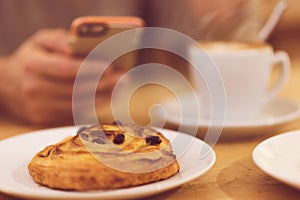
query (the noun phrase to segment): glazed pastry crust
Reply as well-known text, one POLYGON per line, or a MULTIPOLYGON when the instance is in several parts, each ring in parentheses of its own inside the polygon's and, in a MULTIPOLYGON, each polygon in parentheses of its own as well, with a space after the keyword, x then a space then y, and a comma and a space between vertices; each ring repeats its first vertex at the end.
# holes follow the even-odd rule
POLYGON ((48 146, 34 156, 28 166, 29 173, 35 182, 55 189, 84 191, 93 190, 100 190, 131 187, 169 178, 178 172, 180 168, 175 156, 172 152, 170 143, 162 134, 150 129, 143 129, 133 126, 115 124, 109 125, 101 125, 101 127, 93 126, 81 131, 75 136, 67 138, 56 144, 48 146), (100 162, 98 155, 109 161, 116 160, 118 164, 124 165, 124 169, 112 167, 105 162, 100 162), (129 153, 129 157, 119 157, 120 153, 129 153), (99 128, 105 133, 106 138, 103 139, 103 135, 99 135, 99 128))

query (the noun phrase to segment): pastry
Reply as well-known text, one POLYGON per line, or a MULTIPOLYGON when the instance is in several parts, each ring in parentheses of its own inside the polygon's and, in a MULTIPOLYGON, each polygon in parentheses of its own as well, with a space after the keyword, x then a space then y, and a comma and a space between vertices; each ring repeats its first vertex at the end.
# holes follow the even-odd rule
POLYGON ((100 190, 131 187, 169 178, 179 171, 179 165, 172 151, 169 140, 160 133, 150 128, 143 128, 133 125, 127 125, 119 122, 111 124, 93 125, 93 126, 81 128, 75 136, 71 136, 56 144, 48 146, 34 156, 28 166, 29 173, 35 182, 48 187, 56 189, 85 191, 92 190, 100 190))

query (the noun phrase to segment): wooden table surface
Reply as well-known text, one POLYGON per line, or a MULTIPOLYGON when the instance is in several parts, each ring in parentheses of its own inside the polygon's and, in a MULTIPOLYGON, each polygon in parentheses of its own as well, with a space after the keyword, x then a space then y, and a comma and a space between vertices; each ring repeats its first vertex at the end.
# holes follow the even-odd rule
MULTIPOLYGON (((266 133, 262 131, 260 136, 249 139, 243 139, 228 141, 219 141, 214 147, 217 157, 215 165, 206 173, 200 177, 192 181, 185 184, 178 188, 162 194, 148 198, 151 199, 236 199, 300 199, 300 191, 292 188, 272 178, 260 170, 253 162, 251 156, 252 152, 256 145, 265 139, 273 135, 279 134, 291 130, 300 129, 300 118, 286 125, 281 127, 270 133, 266 133)), ((39 127, 27 125, 1 112, 0 119, 0 140, 30 131, 47 127, 39 127)), ((294 59, 292 61, 291 79, 281 92, 280 96, 287 98, 300 103, 300 60, 294 59)), ((0 199, 6 200, 19 199, 0 192, 0 199)), ((137 113, 136 118, 140 119, 137 113)), ((0 170, 2 161, 0 162, 0 170)))

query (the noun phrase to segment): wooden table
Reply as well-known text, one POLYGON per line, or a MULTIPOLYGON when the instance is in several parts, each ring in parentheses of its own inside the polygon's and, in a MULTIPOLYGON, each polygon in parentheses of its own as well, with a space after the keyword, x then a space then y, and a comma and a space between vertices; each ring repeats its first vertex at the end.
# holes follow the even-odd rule
MULTIPOLYGON (((285 185, 262 172, 253 162, 251 156, 253 149, 263 140, 273 135, 279 134, 283 132, 300 128, 300 119, 298 119, 271 133, 266 134, 262 132, 260 137, 244 140, 238 140, 222 142, 220 140, 214 148, 217 158, 215 165, 204 175, 173 190, 148 199, 237 199, 300 199, 300 191, 294 189, 285 185)), ((4 139, 10 137, 30 131, 39 129, 42 127, 36 127, 24 124, 2 113, 0 117, 0 139, 4 139)), ((292 65, 291 78, 288 84, 283 90, 280 95, 295 101, 300 102, 300 60, 293 59, 292 65)), ((6 200, 19 199, 17 198, 0 193, 0 199, 6 200)), ((136 113, 136 118, 142 120, 136 113)), ((148 99, 150 104, 152 99, 148 99)))

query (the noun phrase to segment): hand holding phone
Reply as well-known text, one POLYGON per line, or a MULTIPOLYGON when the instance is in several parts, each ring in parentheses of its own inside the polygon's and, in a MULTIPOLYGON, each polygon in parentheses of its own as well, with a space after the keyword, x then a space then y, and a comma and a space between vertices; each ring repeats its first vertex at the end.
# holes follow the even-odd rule
POLYGON ((95 47, 101 42, 106 39, 114 35, 127 30, 135 28, 143 27, 144 25, 143 20, 137 17, 127 16, 85 16, 77 18, 72 22, 70 30, 70 37, 69 42, 71 54, 75 56, 85 56, 95 47))

